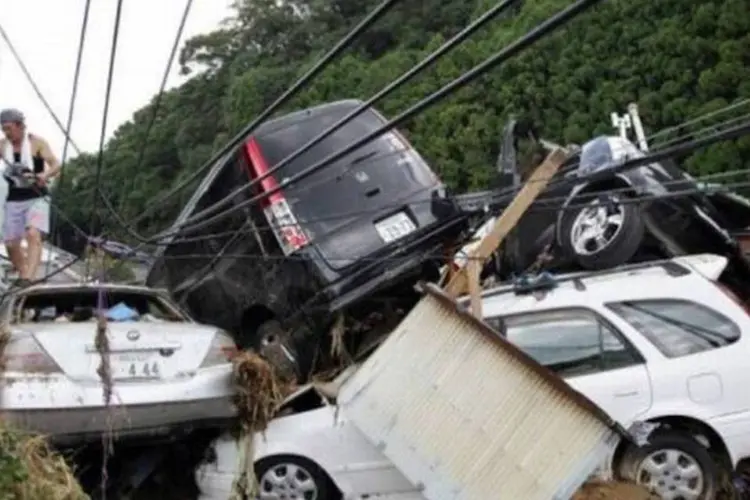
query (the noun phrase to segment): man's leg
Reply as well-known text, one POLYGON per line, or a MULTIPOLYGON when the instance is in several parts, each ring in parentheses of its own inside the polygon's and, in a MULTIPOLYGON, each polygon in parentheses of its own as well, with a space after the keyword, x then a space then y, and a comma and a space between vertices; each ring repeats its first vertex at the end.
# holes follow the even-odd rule
POLYGON ((24 202, 6 202, 3 224, 3 237, 5 241, 8 256, 21 279, 26 277, 27 270, 26 261, 23 250, 21 246, 21 241, 24 236, 25 224, 25 207, 24 202))
POLYGON ((26 223, 27 259, 27 267, 28 279, 34 280, 38 279, 37 273, 40 264, 42 252, 42 242, 43 234, 49 233, 49 206, 48 201, 44 198, 40 198, 30 203, 27 214, 26 223))

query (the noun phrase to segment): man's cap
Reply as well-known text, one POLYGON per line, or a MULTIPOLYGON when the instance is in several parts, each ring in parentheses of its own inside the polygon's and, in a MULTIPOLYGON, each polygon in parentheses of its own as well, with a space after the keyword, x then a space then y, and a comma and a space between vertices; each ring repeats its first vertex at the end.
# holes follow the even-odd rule
POLYGON ((11 108, 0 111, 0 123, 25 123, 25 117, 23 113, 16 109, 11 108))

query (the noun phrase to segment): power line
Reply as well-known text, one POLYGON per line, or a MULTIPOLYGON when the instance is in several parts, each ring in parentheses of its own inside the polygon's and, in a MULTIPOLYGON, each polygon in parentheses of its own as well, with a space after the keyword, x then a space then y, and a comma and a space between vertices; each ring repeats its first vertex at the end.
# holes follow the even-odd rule
MULTIPOLYGON (((182 15, 171 49, 159 89, 153 104, 153 111, 142 140, 136 163, 137 170, 142 166, 149 137, 157 119, 163 97, 184 30, 186 22, 194 0, 187 0, 182 15)), ((111 201, 101 192, 101 199, 106 208, 119 224, 124 227, 128 225, 123 219, 119 212, 113 207, 111 201)), ((122 210, 125 198, 125 193, 132 191, 135 183, 135 175, 128 188, 124 188, 120 196, 121 201, 119 209, 122 210)))
POLYGON ((245 139, 250 134, 264 121, 299 92, 301 88, 323 71, 333 59, 346 49, 355 38, 378 20, 400 0, 384 0, 343 38, 311 68, 248 125, 243 129, 203 165, 182 182, 149 206, 140 214, 136 216, 126 228, 130 233, 134 232, 133 227, 153 211, 155 207, 159 206, 189 185, 218 161, 240 145, 245 139))
POLYGON ((746 105, 750 104, 750 98, 746 98, 733 104, 724 107, 714 111, 700 115, 684 123, 663 129, 646 138, 649 140, 668 134, 673 131, 676 131, 695 124, 718 115, 746 105))
POLYGON ((93 227, 93 223, 96 217, 98 200, 101 187, 101 177, 103 165, 104 148, 112 84, 115 64, 121 17, 123 0, 118 0, 115 16, 111 47, 107 81, 105 93, 105 99, 102 118, 102 122, 95 176, 95 184, 93 190, 93 195, 91 211, 88 227, 90 231, 93 227))
MULTIPOLYGON (((73 120, 81 67, 90 10, 90 6, 91 0, 86 0, 81 27, 73 81, 67 122, 66 127, 65 140, 62 155, 60 162, 62 167, 66 165, 68 149, 71 142, 69 138, 73 120)), ((53 211, 51 225, 52 230, 55 231, 55 241, 59 247, 61 237, 56 227, 57 215, 57 211, 53 211)), ((62 189, 65 168, 62 168, 59 173, 59 177, 56 188, 58 190, 62 189)))
POLYGON ((16 49, 4 28, 0 24, 0 34, 6 43, 11 53, 21 69, 32 88, 60 130, 65 136, 66 140, 69 140, 76 153, 80 155, 80 149, 68 134, 68 133, 60 120, 42 93, 16 49))

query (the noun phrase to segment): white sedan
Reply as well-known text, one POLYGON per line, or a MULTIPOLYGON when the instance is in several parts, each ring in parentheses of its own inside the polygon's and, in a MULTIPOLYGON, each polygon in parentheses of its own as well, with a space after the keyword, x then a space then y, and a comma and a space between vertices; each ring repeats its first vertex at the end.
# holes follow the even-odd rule
POLYGON ((214 327, 195 323, 163 292, 144 287, 107 284, 41 284, 6 294, 0 306, 0 318, 10 335, 5 346, 0 405, 4 419, 22 427, 49 435, 56 443, 67 443, 100 437, 103 432, 113 431, 117 437, 146 437, 167 434, 178 428, 223 425, 236 414, 230 400, 233 393, 231 358, 236 350, 231 336, 214 327), (108 316, 106 334, 112 389, 110 404, 105 404, 105 389, 100 368, 103 358, 96 344, 97 310, 108 316))

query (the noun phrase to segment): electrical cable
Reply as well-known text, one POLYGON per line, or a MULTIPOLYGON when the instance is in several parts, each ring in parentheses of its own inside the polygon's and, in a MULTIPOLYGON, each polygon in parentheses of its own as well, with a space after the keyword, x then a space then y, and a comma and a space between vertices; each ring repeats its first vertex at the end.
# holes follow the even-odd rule
POLYGON ((679 130, 718 115, 746 105, 750 104, 750 98, 745 98, 745 99, 711 112, 700 115, 688 121, 681 124, 663 129, 647 137, 649 141, 655 138, 668 134, 673 131, 679 130))
POLYGON ((658 142, 654 144, 654 147, 662 147, 675 144, 709 132, 714 131, 717 127, 730 125, 741 121, 750 120, 750 113, 746 113, 746 114, 726 120, 717 124, 708 125, 696 131, 684 134, 662 142, 658 142))
POLYGON ((159 206, 188 186, 202 174, 213 166, 218 161, 235 149, 264 121, 299 92, 302 88, 325 69, 358 35, 366 30, 392 8, 399 0, 384 0, 362 20, 357 25, 320 59, 300 78, 249 124, 238 133, 223 147, 187 178, 149 206, 132 220, 128 226, 130 231, 134 231, 133 227, 159 206))
MULTIPOLYGON (((269 196, 310 175, 366 144, 393 128, 413 117, 420 112, 473 81, 497 65, 514 56, 542 38, 550 34, 601 0, 577 0, 577 1, 540 23, 524 35, 492 56, 454 80, 420 101, 385 124, 369 134, 285 180, 262 194, 239 203, 230 209, 201 221, 202 211, 176 223, 173 231, 189 228, 195 230, 217 222, 228 215, 269 196)), ((251 184, 259 182, 272 173, 272 170, 255 179, 251 184)), ((150 241, 161 239, 168 233, 163 232, 150 238, 150 241)))
MULTIPOLYGON (((73 81, 65 134, 62 156, 60 161, 61 169, 59 173, 56 189, 61 190, 64 177, 65 166, 67 159, 68 150, 70 143, 70 135, 73 120, 81 69, 83 52, 84 48, 89 16, 91 0, 86 0, 81 27, 73 81)), ((57 211, 52 211, 50 225, 56 245, 60 247, 61 236, 57 228, 57 211)), ((51 198, 54 193, 50 193, 51 198)))
MULTIPOLYGON (((158 92, 154 100, 153 109, 151 116, 144 135, 140 145, 138 156, 135 164, 137 169, 141 168, 144 158, 149 137, 157 119, 163 97, 185 27, 187 19, 191 10, 193 0, 187 0, 178 27, 171 49, 158 92)), ((119 210, 115 210, 109 198, 101 192, 100 197, 103 204, 112 217, 116 220, 118 224, 124 227, 129 226, 119 213, 123 208, 125 196, 122 193, 126 193, 133 190, 135 179, 134 175, 129 188, 124 188, 120 195, 121 202, 119 210)))
POLYGON ((80 155, 80 149, 68 134, 64 126, 44 96, 31 75, 23 60, 20 56, 4 28, 0 24, 0 35, 4 40, 14 58, 30 84, 32 88, 60 130, 70 142, 76 153, 80 155))
POLYGON ((91 210, 88 226, 89 230, 93 230, 93 224, 97 215, 97 208, 101 184, 101 179, 103 167, 104 148, 105 142, 110 100, 119 34, 123 0, 118 0, 115 15, 111 49, 106 87, 98 154, 96 167, 91 210))

